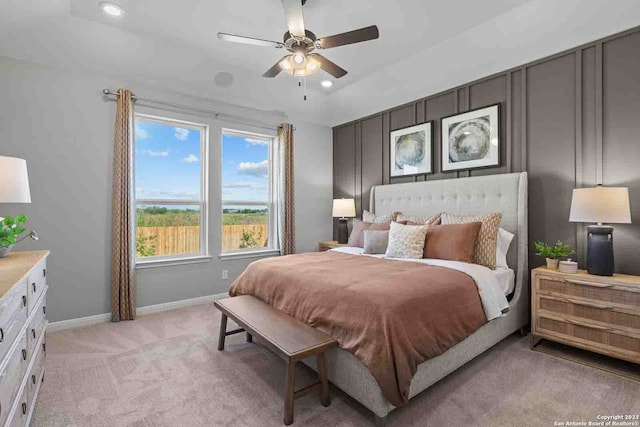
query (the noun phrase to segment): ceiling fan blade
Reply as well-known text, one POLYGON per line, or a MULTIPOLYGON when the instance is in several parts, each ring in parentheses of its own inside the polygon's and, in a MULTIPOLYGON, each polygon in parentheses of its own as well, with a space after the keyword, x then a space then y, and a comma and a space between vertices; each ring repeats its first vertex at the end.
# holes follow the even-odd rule
POLYGON ((290 55, 286 55, 282 58, 273 66, 263 74, 263 77, 268 78, 273 78, 277 76, 282 70, 280 64, 283 60, 289 56, 290 55))
POLYGON ((305 37, 305 30, 301 0, 282 0, 282 2, 288 27, 290 34, 296 37, 305 37))
POLYGON ((237 35, 219 32, 217 37, 221 40, 231 42, 261 46, 268 47, 283 48, 285 44, 278 42, 272 41, 237 35))
POLYGON ((314 57, 320 62, 320 68, 330 74, 336 78, 340 78, 347 74, 347 71, 342 68, 336 64, 319 54, 314 53, 315 54, 308 55, 314 57))
POLYGON ((377 26, 374 25, 343 33, 321 38, 317 41, 317 45, 321 48, 325 49, 330 48, 352 44, 379 38, 379 31, 377 26))

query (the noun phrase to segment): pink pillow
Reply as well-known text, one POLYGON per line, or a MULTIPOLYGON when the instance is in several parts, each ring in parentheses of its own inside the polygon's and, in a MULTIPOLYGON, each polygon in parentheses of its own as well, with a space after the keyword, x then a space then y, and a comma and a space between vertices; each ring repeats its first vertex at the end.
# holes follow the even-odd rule
POLYGON ((350 236, 348 240, 348 246, 353 247, 357 247, 364 248, 364 230, 390 230, 390 224, 384 224, 372 223, 361 221, 354 221, 352 229, 350 236))

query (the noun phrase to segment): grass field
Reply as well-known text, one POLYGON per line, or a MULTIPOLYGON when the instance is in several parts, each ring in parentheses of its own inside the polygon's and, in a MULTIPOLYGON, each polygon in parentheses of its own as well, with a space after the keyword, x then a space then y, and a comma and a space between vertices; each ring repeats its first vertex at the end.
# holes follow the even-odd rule
MULTIPOLYGON (((200 225, 200 212, 195 210, 187 210, 171 209, 155 207, 137 209, 136 214, 138 227, 160 227, 183 226, 196 226, 200 225)), ((267 224, 267 213, 263 211, 256 211, 244 210, 240 212, 232 211, 227 211, 223 212, 222 225, 244 225, 267 224)))

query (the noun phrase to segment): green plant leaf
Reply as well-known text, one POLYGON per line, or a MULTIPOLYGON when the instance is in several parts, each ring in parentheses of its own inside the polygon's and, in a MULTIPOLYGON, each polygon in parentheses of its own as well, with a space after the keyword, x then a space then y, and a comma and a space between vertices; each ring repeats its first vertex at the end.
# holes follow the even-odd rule
POLYGON ((22 214, 15 216, 15 223, 24 224, 26 223, 27 219, 26 215, 22 214))
POLYGON ((13 229, 13 231, 14 235, 18 235, 24 232, 25 230, 25 228, 21 227, 17 227, 13 229))
POLYGON ((14 223, 14 218, 10 216, 8 216, 4 218, 3 224, 7 227, 11 227, 14 223))

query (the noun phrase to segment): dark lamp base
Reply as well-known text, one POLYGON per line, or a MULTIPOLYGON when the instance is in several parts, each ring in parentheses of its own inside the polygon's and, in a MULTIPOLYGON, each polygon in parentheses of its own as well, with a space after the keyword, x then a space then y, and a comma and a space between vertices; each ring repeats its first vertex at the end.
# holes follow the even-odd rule
POLYGON ((338 232, 338 243, 342 244, 346 244, 348 241, 348 236, 347 219, 345 218, 341 218, 339 219, 338 232))
POLYGON ((613 276, 614 272, 613 237, 613 227, 608 226, 592 225, 587 228, 588 237, 587 258, 587 269, 589 274, 604 276, 613 276))

